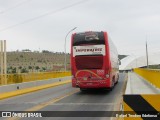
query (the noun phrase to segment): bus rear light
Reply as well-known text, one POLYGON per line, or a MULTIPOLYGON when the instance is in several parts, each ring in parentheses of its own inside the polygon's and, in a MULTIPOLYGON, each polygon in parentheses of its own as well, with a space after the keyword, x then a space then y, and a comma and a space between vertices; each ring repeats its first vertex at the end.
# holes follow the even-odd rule
POLYGON ((106 84, 106 82, 100 82, 100 84, 106 84))
POLYGON ((109 74, 106 74, 106 78, 109 78, 109 74))

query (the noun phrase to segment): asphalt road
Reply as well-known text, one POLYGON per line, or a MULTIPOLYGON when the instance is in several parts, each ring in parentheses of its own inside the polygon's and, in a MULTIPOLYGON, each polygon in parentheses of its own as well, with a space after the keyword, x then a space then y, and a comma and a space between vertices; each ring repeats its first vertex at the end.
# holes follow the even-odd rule
MULTIPOLYGON (((73 111, 102 111, 115 111, 119 109, 120 104, 125 87, 125 74, 120 74, 119 82, 114 88, 112 91, 93 90, 82 92, 77 88, 72 88, 70 84, 63 85, 35 92, 26 94, 24 95, 14 97, 3 100, 0 101, 0 111, 67 111, 71 113, 69 114, 74 114, 73 111)), ((34 119, 59 120, 82 120, 82 117, 49 117, 45 118, 32 118, 34 119)), ((104 120, 109 119, 111 118, 101 117, 83 117, 83 120, 90 120, 88 119, 97 120, 104 120)), ((22 119, 26 120, 29 118, 19 118, 22 119)), ((13 120, 12 118, 10 119, 6 119, 9 120, 13 120)))

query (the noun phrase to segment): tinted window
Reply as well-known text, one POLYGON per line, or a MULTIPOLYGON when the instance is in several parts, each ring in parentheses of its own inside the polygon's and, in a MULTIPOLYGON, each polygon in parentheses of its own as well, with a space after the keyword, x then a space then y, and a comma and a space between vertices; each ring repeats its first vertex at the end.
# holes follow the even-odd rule
POLYGON ((79 33, 74 35, 73 40, 73 46, 76 46, 86 44, 105 44, 104 36, 103 32, 86 32, 82 33, 79 33))
POLYGON ((75 59, 76 67, 78 70, 85 69, 102 69, 103 65, 103 56, 76 56, 75 59))

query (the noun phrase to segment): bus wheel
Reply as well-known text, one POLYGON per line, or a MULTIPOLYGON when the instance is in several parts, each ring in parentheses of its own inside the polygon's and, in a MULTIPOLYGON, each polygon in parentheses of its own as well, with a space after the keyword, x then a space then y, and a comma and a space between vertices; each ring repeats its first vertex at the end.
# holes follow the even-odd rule
POLYGON ((112 91, 114 87, 115 86, 113 86, 109 88, 109 91, 112 91))
POLYGON ((118 80, 114 83, 117 84, 119 79, 119 74, 117 79, 118 80))
POLYGON ((112 82, 112 86, 110 87, 110 91, 112 91, 115 85, 115 82, 112 82))
POLYGON ((119 83, 118 82, 118 80, 117 80, 115 84, 119 83))

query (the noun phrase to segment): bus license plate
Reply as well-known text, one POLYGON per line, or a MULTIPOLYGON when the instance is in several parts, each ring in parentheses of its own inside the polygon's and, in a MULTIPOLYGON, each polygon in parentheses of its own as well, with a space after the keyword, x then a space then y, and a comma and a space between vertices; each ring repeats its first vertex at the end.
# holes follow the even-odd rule
POLYGON ((94 83, 87 83, 87 85, 92 85, 94 83))
POLYGON ((84 77, 83 80, 87 80, 87 77, 84 77))

